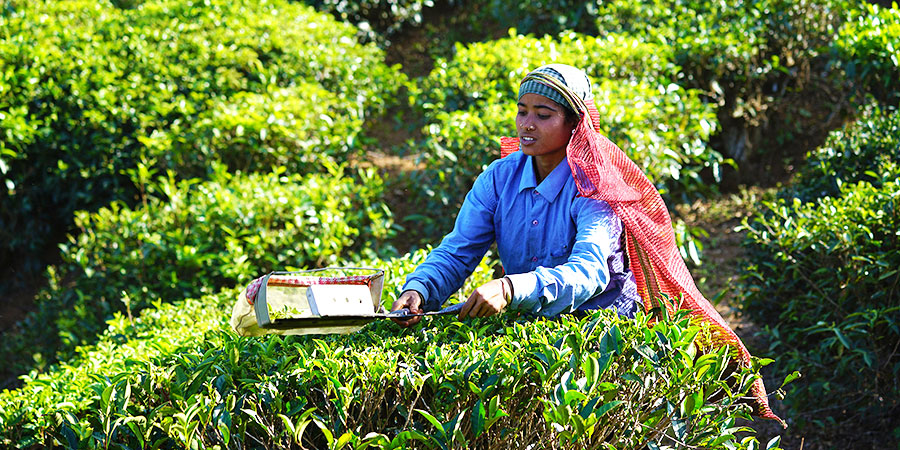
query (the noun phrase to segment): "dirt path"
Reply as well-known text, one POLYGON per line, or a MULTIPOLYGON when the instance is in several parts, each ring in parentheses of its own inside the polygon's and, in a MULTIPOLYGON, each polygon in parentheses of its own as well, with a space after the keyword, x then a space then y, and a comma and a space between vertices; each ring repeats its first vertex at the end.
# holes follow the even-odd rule
MULTIPOLYGON (((755 356, 774 357, 764 353, 767 344, 762 329, 741 313, 736 292, 745 252, 741 244, 747 234, 739 229, 742 221, 753 214, 762 199, 770 197, 774 192, 753 187, 740 189, 738 193, 726 194, 721 197, 676 207, 677 212, 687 225, 704 230, 709 236, 700 239, 703 246, 702 263, 699 267, 692 267, 691 271, 701 292, 714 303, 717 310, 755 356)), ((756 429, 758 438, 763 447, 771 438, 782 436, 781 448, 812 450, 823 447, 808 445, 802 436, 796 436, 782 429, 775 421, 757 420, 752 423, 742 424, 756 429)), ((783 414, 784 410, 776 398, 770 396, 770 402, 776 414, 783 414)), ((770 391, 776 388, 779 382, 764 375, 765 384, 770 391)))
MULTIPOLYGON (((747 234, 738 228, 744 219, 749 217, 757 211, 762 200, 773 198, 774 190, 753 187, 714 199, 676 208, 680 217, 689 225, 706 230, 709 236, 700 240, 703 244, 702 266, 690 268, 700 290, 710 299, 717 299, 716 308, 756 357, 777 358, 777 354, 769 353, 765 329, 747 318, 741 311, 736 289, 745 253, 741 243, 747 234)), ((811 450, 872 448, 872 439, 849 440, 838 433, 833 436, 809 434, 804 435, 794 428, 784 429, 772 420, 757 420, 751 423, 741 423, 756 430, 758 439, 764 449, 769 440, 777 436, 781 437, 780 447, 786 450, 811 450)), ((774 412, 790 422, 788 411, 776 396, 770 395, 770 405, 774 412)), ((780 386, 781 380, 776 378, 764 368, 762 372, 765 384, 770 393, 780 386)))
POLYGON ((754 187, 742 188, 739 192, 703 201, 698 201, 691 205, 682 205, 674 208, 688 226, 705 231, 709 236, 699 240, 703 244, 702 263, 699 267, 692 267, 691 271, 701 292, 714 303, 717 309, 742 339, 754 341, 758 328, 742 315, 735 294, 744 253, 741 243, 746 234, 738 229, 743 220, 751 216, 762 199, 772 195, 770 191, 754 187))

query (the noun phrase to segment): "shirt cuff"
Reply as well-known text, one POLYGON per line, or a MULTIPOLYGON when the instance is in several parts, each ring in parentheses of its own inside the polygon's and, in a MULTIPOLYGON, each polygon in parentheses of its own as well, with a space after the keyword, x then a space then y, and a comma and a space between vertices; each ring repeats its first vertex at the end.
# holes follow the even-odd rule
POLYGON ((536 314, 542 308, 536 293, 537 287, 537 275, 532 272, 519 274, 507 275, 513 287, 513 297, 508 309, 518 311, 525 313, 536 314))
POLYGON ((413 280, 406 283, 403 287, 401 291, 413 290, 417 292, 422 296, 423 302, 421 306, 422 310, 427 312, 430 311, 435 311, 439 308, 430 308, 428 290, 424 284, 415 280, 413 280))

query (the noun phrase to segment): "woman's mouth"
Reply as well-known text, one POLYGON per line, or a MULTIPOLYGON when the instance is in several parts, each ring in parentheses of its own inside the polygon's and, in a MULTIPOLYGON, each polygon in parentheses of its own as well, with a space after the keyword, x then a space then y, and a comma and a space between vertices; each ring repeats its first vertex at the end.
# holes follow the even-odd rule
POLYGON ((536 141, 536 138, 529 136, 521 136, 520 138, 520 142, 525 145, 530 144, 536 141))

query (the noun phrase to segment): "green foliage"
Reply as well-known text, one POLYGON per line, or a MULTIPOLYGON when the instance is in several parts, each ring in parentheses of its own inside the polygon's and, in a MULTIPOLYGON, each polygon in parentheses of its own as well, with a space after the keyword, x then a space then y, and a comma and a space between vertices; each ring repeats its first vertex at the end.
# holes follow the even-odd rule
MULTIPOLYGON (((421 25, 423 9, 435 6, 433 0, 303 0, 303 2, 312 6, 319 10, 331 13, 337 18, 343 21, 349 21, 357 26, 362 37, 371 40, 389 37, 402 30, 421 25)), ((450 4, 460 0, 449 0, 450 4)))
POLYGON ((537 0, 526 2, 521 2, 506 0, 491 0, 487 1, 469 1, 467 6, 473 9, 473 22, 493 22, 508 27, 515 27, 523 33, 540 35, 549 34, 556 34, 564 31, 571 30, 595 35, 597 30, 593 20, 597 11, 597 5, 604 2, 589 2, 573 0, 537 0))
POLYGON ((211 166, 217 162, 223 163, 233 170, 244 171, 267 171, 274 167, 283 167, 292 173, 308 173, 323 172, 323 164, 345 161, 351 156, 358 157, 362 150, 355 143, 362 124, 362 118, 355 100, 336 96, 319 85, 300 81, 296 87, 272 90, 264 93, 240 92, 231 97, 216 99, 209 109, 198 115, 197 120, 184 130, 179 124, 164 133, 154 133, 145 138, 139 138, 153 157, 165 161, 167 166, 177 167, 180 174, 202 176, 208 173, 211 166))
MULTIPOLYGON (((0 430, 18 428, 24 432, 18 434, 19 446, 38 439, 45 433, 34 433, 50 426, 49 416, 59 413, 61 417, 75 411, 82 411, 90 407, 92 387, 110 375, 152 368, 150 360, 161 355, 174 355, 184 347, 202 340, 208 332, 227 326, 227 320, 223 313, 229 306, 229 302, 237 297, 239 290, 231 289, 222 291, 214 295, 168 303, 157 301, 134 318, 117 313, 96 344, 79 348, 72 358, 53 367, 50 372, 42 374, 35 372, 23 377, 23 387, 13 391, 4 390, 0 397, 0 430)), ((11 447, 13 434, 3 430, 0 444, 11 447)))
POLYGON ((97 335, 105 322, 116 312, 137 312, 157 301, 167 302, 211 293, 273 270, 332 264, 349 251, 377 251, 377 242, 386 238, 391 223, 389 211, 380 200, 383 183, 373 171, 360 171, 354 178, 335 168, 329 175, 287 175, 281 170, 265 174, 233 175, 220 169, 209 182, 175 181, 171 174, 146 186, 153 195, 133 209, 116 202, 94 213, 76 212, 76 225, 83 231, 61 247, 63 262, 49 270, 50 286, 38 297, 37 310, 22 323, 23 333, 3 343, 3 356, 10 366, 37 353, 51 361, 56 351, 66 352, 97 335))
MULTIPOLYGON (((685 88, 702 90, 706 101, 716 106, 720 126, 710 144, 740 165, 781 158, 781 149, 793 150, 797 145, 786 147, 788 141, 812 137, 839 124, 849 95, 839 69, 842 65, 828 49, 842 23, 858 11, 858 3, 845 0, 810 1, 756 0, 737 2, 722 0, 661 0, 575 2, 570 0, 545 0, 526 2, 510 0, 467 2, 454 10, 457 14, 440 34, 459 42, 471 42, 488 30, 512 28, 539 36, 571 31, 600 36, 626 34, 640 41, 664 47, 680 70, 672 81, 685 88), (831 108, 821 108, 824 102, 831 108)), ((437 53, 448 58, 453 49, 437 53)), ((790 156, 799 158, 805 149, 801 149, 790 156)), ((436 41, 431 47, 441 47, 436 41)))
POLYGON ((806 162, 797 172, 791 188, 782 195, 798 198, 804 202, 823 197, 836 197, 840 195, 840 187, 844 184, 866 181, 880 188, 881 181, 890 178, 885 170, 891 163, 900 161, 900 114, 871 107, 864 111, 859 119, 847 125, 842 129, 829 135, 824 145, 807 155, 806 162))
POLYGON ((807 378, 807 385, 793 387, 787 402, 797 423, 844 421, 847 410, 865 422, 900 404, 900 359, 896 350, 900 340, 900 232, 900 181, 900 147, 896 139, 898 115, 887 117, 870 116, 831 137, 827 146, 810 156, 811 165, 803 171, 797 186, 786 189, 776 201, 767 203, 764 211, 746 224, 749 262, 743 277, 745 295, 744 310, 756 323, 767 323, 771 352, 780 355, 776 370, 781 376, 799 368, 807 378), (827 405, 820 403, 823 396, 830 399, 827 405))
MULTIPOLYGON (((389 234, 390 214, 380 201, 384 182, 371 172, 345 173, 333 167, 362 157, 362 127, 390 105, 406 80, 375 46, 357 44, 358 35, 384 44, 398 32, 418 26, 430 0, 305 1, 361 27, 346 26, 289 0, 247 1, 108 0, 99 2, 9 0, 0 14, 0 264, 6 267, 14 254, 35 255, 73 222, 82 234, 72 234, 33 315, 20 325, 24 334, 5 336, 0 357, 6 367, 37 367, 19 390, 0 392, 0 447, 259 447, 450 448, 543 445, 548 448, 758 448, 754 438, 738 439, 734 420, 747 412, 735 403, 756 375, 747 370, 728 379, 726 351, 704 353, 704 330, 680 315, 670 322, 624 321, 607 314, 530 322, 511 316, 458 323, 449 318, 427 319, 423 327, 403 331, 384 321, 351 336, 238 338, 225 331, 226 312, 239 293, 229 288, 270 270, 360 261, 389 271, 383 302, 390 305, 404 275, 424 259, 424 251, 388 262, 370 259, 391 252, 378 242, 389 234)), ((426 220, 418 230, 429 241, 446 230, 472 180, 499 154, 496 137, 513 133, 514 95, 524 72, 548 61, 583 66, 593 78, 604 131, 639 163, 669 198, 709 192, 699 173, 717 173, 726 156, 742 161, 764 154, 780 158, 779 146, 842 111, 843 99, 832 68, 841 67, 881 100, 897 103, 897 11, 876 8, 836 31, 849 16, 850 2, 678 0, 579 2, 564 0, 468 2, 449 0, 442 7, 460 5, 448 34, 465 43, 436 61, 434 70, 410 90, 415 119, 406 122, 423 133, 406 150, 422 156, 423 173, 399 179, 426 220), (516 35, 491 42, 470 43, 482 30, 512 27, 539 37, 516 35), (833 109, 820 108, 812 92, 829 98, 833 109)), ((861 415, 898 406, 898 212, 898 116, 873 113, 830 139, 767 212, 748 224, 747 315, 769 324, 779 375, 801 368, 809 383, 790 391, 790 415, 802 423, 822 394, 861 415)), ((453 301, 459 301, 493 272, 486 259, 453 301)), ((452 46, 421 44, 432 56, 452 46)), ((693 231, 676 225, 680 240, 693 231)), ((682 256, 697 259, 689 243, 682 256)))
MULTIPOLYGON (((107 448, 111 446, 203 448, 235 445, 237 440, 248 447, 366 448, 516 448, 539 441, 542 448, 612 448, 673 447, 758 448, 755 438, 735 436, 753 431, 734 425, 735 419, 746 417, 748 408, 737 403, 757 375, 749 370, 729 374, 727 351, 703 352, 705 328, 692 324, 687 313, 650 325, 645 315, 632 322, 605 311, 580 319, 569 316, 556 320, 523 321, 512 315, 461 322, 449 317, 426 319, 424 326, 404 330, 387 321, 373 323, 354 335, 242 338, 225 331, 224 311, 238 296, 234 289, 200 299, 156 306, 132 320, 118 314, 98 344, 79 349, 79 356, 45 374, 28 376, 22 389, 0 393, 0 444, 22 448, 63 445, 72 448, 107 448)), ((374 264, 396 272, 425 256, 424 252, 401 259, 374 264)))
POLYGON ((607 79, 655 81, 663 81, 674 76, 678 71, 671 61, 671 50, 659 45, 624 35, 615 35, 599 38, 571 32, 538 38, 519 34, 513 29, 507 37, 496 41, 458 45, 453 57, 436 61, 435 68, 429 76, 422 80, 419 95, 413 97, 415 103, 427 111, 442 110, 464 110, 483 103, 509 103, 516 95, 520 81, 528 72, 544 64, 559 61, 581 68, 596 82, 607 79))
POLYGON ((835 41, 834 46, 839 54, 846 62, 846 71, 849 76, 859 78, 864 86, 864 91, 871 93, 879 100, 896 106, 900 103, 900 53, 900 8, 893 2, 893 8, 883 8, 876 5, 866 5, 864 12, 855 20, 844 25, 835 41))
POLYGON ((685 90, 669 81, 677 71, 666 48, 624 36, 596 38, 574 33, 565 33, 557 37, 536 38, 514 34, 504 39, 458 47, 453 59, 437 61, 435 68, 411 96, 411 100, 421 111, 425 121, 422 140, 413 144, 413 151, 420 152, 426 168, 413 183, 422 199, 423 211, 433 211, 428 217, 432 228, 446 232, 454 218, 437 212, 457 209, 477 175, 492 161, 499 157, 499 136, 515 135, 514 116, 518 83, 531 69, 552 62, 562 62, 584 68, 593 81, 602 130, 643 168, 650 179, 681 194, 709 191, 709 187, 700 181, 699 172, 706 167, 717 171, 723 159, 704 143, 717 126, 710 106, 702 104, 695 91, 685 90))
POLYGON ((807 87, 836 94, 841 85, 832 79, 827 59, 821 57, 821 50, 831 42, 841 24, 855 7, 855 3, 844 0, 823 1, 755 0, 736 3, 723 0, 681 0, 674 2, 646 0, 639 2, 601 2, 598 12, 598 29, 604 32, 624 31, 665 43, 674 51, 674 60, 683 71, 679 82, 688 87, 702 89, 710 102, 719 105, 718 115, 723 133, 716 147, 739 163, 749 160, 754 152, 766 153, 793 136, 805 134, 801 124, 812 114, 805 96, 801 94, 807 87), (781 132, 770 137, 765 134, 770 120, 780 120, 775 128, 781 132), (753 129, 763 129, 763 134, 754 134, 753 129))
POLYGON ((0 116, 0 201, 5 205, 0 214, 0 260, 7 266, 13 255, 33 257, 69 230, 74 210, 94 210, 115 200, 133 201, 138 192, 126 173, 142 161, 149 161, 161 169, 174 169, 179 177, 207 176, 213 161, 226 162, 232 170, 268 170, 276 163, 304 173, 318 171, 318 159, 342 162, 361 151, 356 142, 363 119, 384 109, 405 79, 396 69, 383 65, 383 53, 373 45, 362 46, 355 40, 355 28, 285 0, 268 1, 179 1, 153 0, 121 10, 107 2, 62 1, 8 2, 0 14, 0 116))

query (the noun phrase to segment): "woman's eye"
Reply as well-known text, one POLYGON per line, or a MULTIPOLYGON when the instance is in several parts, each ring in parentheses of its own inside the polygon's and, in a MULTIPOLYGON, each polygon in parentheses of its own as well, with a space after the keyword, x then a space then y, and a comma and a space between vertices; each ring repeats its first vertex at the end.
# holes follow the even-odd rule
POLYGON ((545 120, 550 118, 552 116, 548 115, 543 115, 539 114, 538 117, 540 119, 545 120))
POLYGON ((520 116, 525 116, 526 114, 526 112, 522 111, 518 111, 517 115, 520 116))

